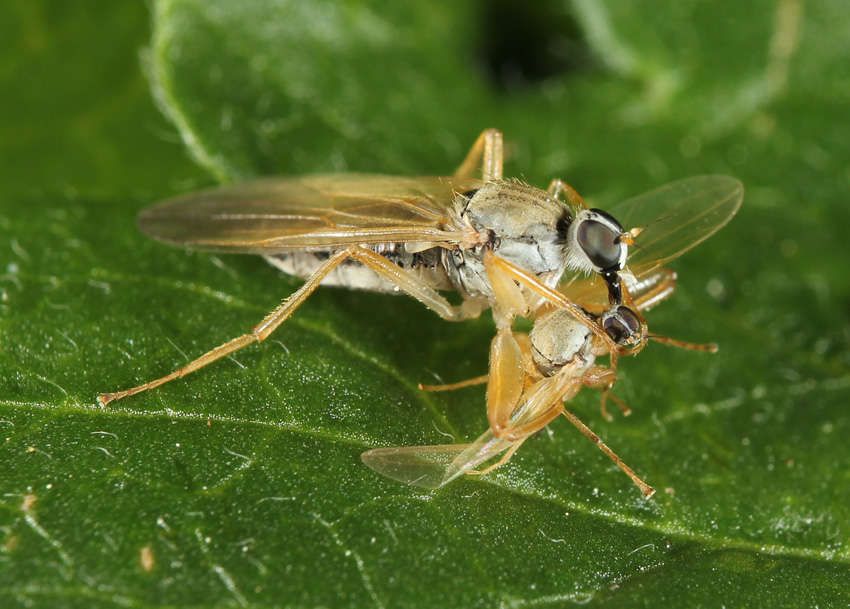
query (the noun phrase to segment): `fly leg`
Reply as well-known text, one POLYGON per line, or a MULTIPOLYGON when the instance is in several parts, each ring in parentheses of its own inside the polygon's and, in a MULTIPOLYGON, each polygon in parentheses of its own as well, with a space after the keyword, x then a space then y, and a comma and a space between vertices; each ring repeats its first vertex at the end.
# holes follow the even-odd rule
MULTIPOLYGON (((505 274, 489 267, 485 260, 485 265, 494 295, 493 316, 499 331, 496 340, 508 345, 510 340, 516 342, 509 330, 515 315, 528 315, 529 309, 521 290, 514 280, 505 274)), ((463 381, 456 383, 432 386, 420 384, 418 388, 428 391, 447 391, 484 383, 491 379, 499 382, 500 373, 491 369, 490 374, 463 381)), ((513 355, 513 362, 522 365, 521 349, 517 346, 505 349, 513 355)), ((491 357, 491 366, 497 361, 497 356, 493 353, 491 357)), ((515 383, 521 389, 522 383, 521 379, 515 383)))
POLYGON ((563 181, 556 178, 550 184, 547 190, 554 198, 559 198, 563 195, 566 200, 576 211, 589 209, 582 198, 570 185, 563 181))
POLYGON ((592 319, 586 311, 559 292, 545 285, 529 273, 498 256, 491 251, 487 251, 484 255, 484 264, 492 285, 494 276, 500 273, 506 275, 515 282, 525 287, 532 292, 540 296, 553 305, 567 310, 575 319, 583 324, 596 336, 600 339, 606 353, 620 353, 620 347, 614 340, 610 338, 598 323, 592 319))
POLYGON ((477 317, 488 305, 487 300, 467 298, 460 306, 454 306, 436 290, 425 283, 410 273, 402 269, 382 256, 372 251, 358 246, 349 248, 349 256, 370 269, 383 278, 395 285, 401 291, 413 297, 448 321, 460 321, 477 317))
POLYGON ((481 470, 471 470, 466 472, 467 474, 474 475, 484 475, 506 464, 525 440, 523 439, 513 443, 509 449, 505 453, 503 457, 493 464, 481 470))
POLYGON ((478 137, 464 161, 454 173, 454 177, 463 178, 475 178, 480 168, 483 181, 487 182, 501 179, 503 166, 503 142, 501 132, 495 129, 487 129, 478 137))
POLYGON ((168 375, 127 390, 98 395, 98 402, 103 406, 115 400, 131 396, 157 387, 175 379, 180 378, 205 366, 254 342, 260 342, 266 338, 293 313, 296 308, 316 289, 324 278, 336 267, 351 255, 351 247, 337 252, 321 265, 300 289, 273 311, 258 325, 254 327, 250 333, 243 335, 215 348, 186 365, 168 375))
POLYGON ((505 328, 498 331, 491 344, 489 380, 486 397, 488 420, 495 436, 499 439, 509 426, 511 417, 520 401, 524 386, 524 378, 523 357, 519 346, 510 329, 505 328))
POLYGON ((629 416, 632 412, 631 408, 618 398, 614 394, 610 392, 610 385, 605 386, 600 388, 601 395, 600 406, 600 412, 606 420, 610 422, 614 420, 614 417, 608 412, 607 403, 608 398, 611 398, 621 409, 624 416, 629 416))
POLYGON ((610 392, 613 385, 616 380, 616 370, 600 366, 596 366, 588 370, 583 377, 583 384, 588 387, 600 390, 601 394, 601 402, 600 409, 602 414, 607 421, 612 421, 613 417, 607 411, 606 403, 608 398, 612 399, 621 409, 624 415, 627 416, 632 412, 629 406, 610 392))
POLYGON ((614 418, 607 412, 606 401, 609 398, 613 400, 621 409, 624 416, 628 416, 633 412, 627 404, 610 392, 610 386, 601 389, 602 396, 600 409, 604 417, 610 421, 614 418))
POLYGON ((444 318, 450 320, 459 320, 476 317, 484 307, 483 303, 468 298, 460 307, 454 307, 437 292, 379 255, 358 246, 350 246, 335 253, 316 270, 299 290, 286 300, 248 333, 217 347, 177 370, 163 377, 126 390, 98 395, 98 402, 102 405, 152 389, 197 370, 252 343, 263 341, 293 313, 320 284, 331 271, 348 258, 355 259, 396 285, 403 291, 413 296, 444 318))
POLYGON ((513 333, 507 327, 498 332, 491 345, 490 370, 486 399, 488 419, 493 435, 498 439, 512 442, 520 441, 542 429, 558 416, 562 410, 561 401, 564 391, 570 390, 568 386, 550 378, 543 379, 527 389, 524 357, 516 336, 525 337, 513 333))
POLYGON ((592 431, 574 415, 566 410, 562 410, 564 416, 609 457, 639 488, 645 497, 649 498, 655 493, 655 489, 650 486, 640 478, 636 474, 632 469, 628 466, 603 442, 601 438, 592 431))
POLYGON ((489 378, 489 374, 450 384, 432 385, 426 385, 421 383, 417 386, 420 390, 432 392, 450 391, 486 383, 489 378))

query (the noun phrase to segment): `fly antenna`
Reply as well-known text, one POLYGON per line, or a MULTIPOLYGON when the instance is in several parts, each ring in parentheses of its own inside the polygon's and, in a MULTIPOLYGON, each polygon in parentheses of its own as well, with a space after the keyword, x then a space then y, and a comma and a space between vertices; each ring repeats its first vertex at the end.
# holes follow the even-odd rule
POLYGON ((620 234, 615 241, 619 243, 624 243, 630 246, 635 246, 634 239, 639 235, 647 228, 657 223, 672 217, 672 215, 668 215, 654 220, 640 227, 631 228, 630 230, 620 234))
POLYGON ((665 336, 648 334, 646 338, 668 345, 690 350, 699 351, 705 351, 715 353, 720 349, 716 343, 703 344, 699 344, 682 341, 665 336))

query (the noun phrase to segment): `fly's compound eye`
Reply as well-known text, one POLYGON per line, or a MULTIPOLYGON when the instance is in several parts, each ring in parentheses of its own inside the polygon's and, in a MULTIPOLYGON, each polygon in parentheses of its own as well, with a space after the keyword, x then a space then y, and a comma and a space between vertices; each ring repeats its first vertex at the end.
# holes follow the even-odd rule
POLYGON ((620 271, 625 265, 627 250, 627 245, 619 241, 624 231, 621 225, 610 215, 600 209, 590 209, 583 218, 580 218, 576 229, 576 242, 597 272, 606 271, 620 271))
POLYGON ((602 319, 602 327, 611 339, 620 345, 628 345, 636 334, 637 335, 641 329, 641 323, 636 313, 626 306, 620 305, 611 311, 605 314, 602 319))

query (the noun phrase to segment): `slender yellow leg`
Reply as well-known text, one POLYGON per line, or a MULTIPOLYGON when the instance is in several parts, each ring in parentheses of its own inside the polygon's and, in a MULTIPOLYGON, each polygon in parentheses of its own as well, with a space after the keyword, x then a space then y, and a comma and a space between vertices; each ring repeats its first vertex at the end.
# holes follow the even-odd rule
POLYGON ((512 333, 509 329, 501 329, 491 343, 490 364, 490 371, 486 397, 488 421, 496 437, 501 437, 500 433, 510 425, 510 420, 522 396, 524 385, 524 378, 523 357, 519 346, 512 333))
POLYGON ((495 463, 481 470, 471 470, 467 472, 467 474, 474 475, 483 475, 495 470, 508 462, 524 441, 524 438, 514 443, 506 452, 502 458, 501 458, 495 463))
POLYGON ((455 172, 454 176, 461 178, 472 178, 476 177, 480 168, 483 181, 487 182, 501 179, 503 174, 503 142, 501 132, 495 129, 486 129, 477 139, 464 161, 455 172))
POLYGON ((379 254, 361 247, 355 247, 350 250, 350 256, 396 286, 402 291, 413 297, 448 321, 460 321, 477 317, 487 305, 484 300, 467 299, 459 306, 452 306, 447 299, 414 275, 402 269, 379 254))
POLYGON ((620 346, 608 336, 598 323, 591 318, 584 310, 557 291, 543 284, 529 273, 496 255, 491 250, 484 253, 485 265, 488 269, 488 277, 491 268, 497 268, 508 275, 515 281, 541 296, 554 305, 567 310, 576 319, 588 327, 594 335, 598 337, 606 347, 606 352, 615 353, 620 352, 620 346))
POLYGON ((514 316, 528 317, 530 308, 522 291, 515 279, 501 269, 496 262, 499 258, 494 255, 484 255, 484 266, 493 294, 493 310, 494 320, 500 330, 511 326, 514 316))
POLYGON ((589 209, 582 198, 570 185, 563 181, 556 178, 550 184, 547 190, 554 198, 559 198, 562 194, 575 211, 578 210, 589 209))
POLYGON ((614 401, 621 409, 624 416, 629 416, 632 412, 630 407, 612 393, 610 391, 610 385, 601 389, 601 395, 602 393, 600 409, 604 417, 609 421, 613 421, 613 416, 607 411, 606 402, 608 398, 614 401))
POLYGON ((647 278, 642 279, 639 283, 639 287, 641 294, 633 299, 633 304, 642 311, 647 311, 654 306, 667 298, 674 292, 677 280, 677 274, 671 269, 660 269, 647 278))
MULTIPOLYGON (((488 419, 494 436, 499 439, 512 442, 521 440, 539 431, 555 419, 563 409, 562 402, 574 396, 582 386, 582 377, 573 375, 565 368, 555 375, 538 380, 532 385, 527 387, 524 367, 519 369, 517 378, 511 378, 514 368, 513 354, 509 353, 517 341, 513 340, 500 344, 499 335, 494 341, 491 358, 491 373, 487 393, 488 419)), ((503 336, 511 334, 499 332, 503 336)))
POLYGON ((559 403, 554 405, 537 418, 519 425, 508 425, 494 431, 494 435, 499 438, 508 441, 521 441, 543 429, 556 418, 563 410, 562 405, 559 403))
POLYGON ((639 488, 645 497, 649 498, 655 493, 655 489, 650 486, 640 478, 636 474, 633 470, 624 463, 621 458, 614 453, 602 440, 602 439, 581 422, 578 418, 567 410, 563 410, 564 416, 607 455, 639 488))
MULTIPOLYGON (((656 304, 671 295, 675 288, 677 277, 676 273, 670 269, 661 269, 646 280, 654 284, 649 289, 644 289, 642 294, 634 300, 634 304, 641 311, 647 311, 656 304)), ((690 350, 703 351, 714 353, 718 351, 718 346, 714 344, 696 344, 658 335, 648 334, 648 338, 660 343, 690 350)))
POLYGON ((487 383, 489 379, 489 375, 484 375, 451 384, 433 385, 418 384, 420 390, 432 392, 450 391, 476 385, 487 383))
POLYGON ((337 252, 321 265, 300 289, 273 311, 249 333, 234 339, 211 350, 185 366, 163 377, 126 390, 98 395, 98 402, 102 405, 152 389, 197 370, 252 343, 263 341, 293 313, 320 284, 329 273, 346 259, 352 257, 418 300, 447 320, 461 320, 477 316, 482 308, 482 303, 469 299, 457 308, 453 306, 435 290, 376 253, 358 246, 351 246, 337 252))
POLYGON ((609 413, 607 409, 607 400, 609 397, 620 406, 625 416, 631 415, 631 410, 625 403, 610 392, 611 388, 614 384, 616 380, 616 370, 600 366, 595 366, 586 372, 583 376, 583 384, 588 387, 600 390, 601 394, 601 402, 600 409, 606 420, 612 421, 613 417, 609 413))
POLYGON ((113 401, 134 395, 157 387, 175 379, 180 378, 248 345, 265 339, 318 287, 321 282, 334 268, 351 255, 351 251, 348 249, 339 251, 322 264, 300 289, 271 313, 258 325, 253 328, 251 333, 243 335, 215 348, 193 361, 168 375, 127 390, 98 395, 98 402, 104 406, 113 401))

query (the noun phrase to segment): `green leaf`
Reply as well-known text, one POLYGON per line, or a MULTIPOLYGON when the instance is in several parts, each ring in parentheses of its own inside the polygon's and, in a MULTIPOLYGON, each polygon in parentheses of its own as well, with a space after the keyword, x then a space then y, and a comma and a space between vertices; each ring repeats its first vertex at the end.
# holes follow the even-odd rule
MULTIPOLYGON (((484 396, 481 387, 434 395, 416 389, 436 376, 448 382, 485 373, 492 321, 447 324, 410 299, 322 288, 269 340, 181 380, 100 409, 95 395, 169 373, 187 360, 246 331, 298 286, 258 258, 182 252, 150 241, 134 230, 134 213, 197 174, 174 155, 174 145, 149 135, 153 105, 115 91, 111 71, 94 71, 68 116, 50 114, 66 82, 64 40, 95 41, 97 31, 125 22, 111 43, 133 56, 147 17, 118 7, 98 16, 50 12, 61 3, 16 4, 10 12, 29 24, 17 38, 3 38, 15 58, 40 47, 47 76, 36 87, 6 54, 3 86, 42 101, 26 108, 35 127, 17 165, 0 168, 0 243, 7 253, 0 276, 0 606, 480 607, 565 606, 581 602, 595 607, 844 606, 850 602, 850 261, 844 227, 848 224, 848 72, 843 35, 850 23, 844 4, 655 2, 652 4, 542 2, 530 13, 513 2, 450 7, 439 3, 159 0, 150 55, 155 92, 192 152, 218 179, 342 169, 417 174, 450 172, 483 127, 504 130, 511 152, 507 173, 544 186, 553 177, 568 179, 593 205, 605 206, 688 174, 727 173, 743 179, 748 192, 741 212, 724 230, 674 265, 681 276, 675 297, 649 314, 653 331, 691 341, 718 341, 718 355, 684 352, 657 345, 622 361, 616 393, 635 410, 606 422, 588 390, 569 406, 659 492, 651 501, 565 421, 557 421, 489 476, 461 479, 434 493, 382 478, 360 463, 366 448, 469 441, 485 429, 484 396), (119 161, 101 166, 95 177, 81 161, 48 144, 52 128, 60 143, 80 143, 72 118, 91 112, 91 120, 106 127, 86 134, 119 161)), ((0 117, 0 150, 6 160, 25 127, 0 117)), ((82 42, 72 64, 102 67, 111 57, 82 42)))
POLYGON ((11 0, 0 7, 0 73, 2 109, 0 119, 0 192, 28 196, 42 196, 46 193, 62 193, 72 198, 81 192, 103 196, 134 196, 149 198, 187 188, 187 183, 198 181, 202 173, 192 166, 178 135, 151 103, 149 85, 139 68, 140 48, 149 41, 149 15, 140 3, 112 3, 94 10, 86 0, 11 0))

